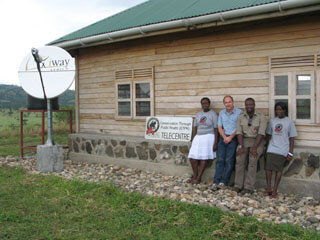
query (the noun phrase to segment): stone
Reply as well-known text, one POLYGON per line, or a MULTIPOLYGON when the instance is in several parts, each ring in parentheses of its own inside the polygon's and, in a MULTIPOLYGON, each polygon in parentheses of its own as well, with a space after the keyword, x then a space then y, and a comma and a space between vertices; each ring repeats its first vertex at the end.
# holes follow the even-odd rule
POLYGON ((121 141, 120 142, 121 147, 122 146, 126 146, 126 142, 127 141, 123 140, 121 141))
POLYGON ((318 169, 319 167, 319 156, 315 156, 314 154, 310 154, 310 156, 308 158, 307 162, 307 166, 312 168, 314 169, 318 169))
POLYGON ((97 144, 96 140, 92 139, 94 140, 91 140, 91 145, 92 143, 93 148, 95 148, 97 144))
POLYGON ((279 206, 281 207, 278 208, 278 212, 281 213, 285 213, 289 210, 285 207, 279 206))
POLYGON ((131 147, 127 146, 126 148, 126 152, 125 156, 128 158, 136 158, 137 156, 133 147, 131 147))
POLYGON ((112 139, 111 142, 112 146, 114 147, 118 145, 118 142, 117 141, 112 139))
POLYGON ((81 141, 79 137, 76 137, 76 142, 78 143, 82 142, 81 141))
POLYGON ((105 151, 105 153, 108 155, 106 156, 113 157, 114 157, 114 154, 112 146, 109 145, 109 147, 108 145, 105 151))
POLYGON ((172 146, 172 152, 175 153, 177 152, 177 148, 179 147, 176 146, 172 146))
POLYGON ((157 151, 158 150, 159 151, 161 147, 161 144, 154 144, 154 145, 157 151))
POLYGON ((86 146, 85 143, 82 143, 81 146, 81 150, 84 151, 86 150, 86 146))
POLYGON ((9 155, 9 157, 8 155, 5 159, 5 161, 10 162, 16 162, 17 160, 18 159, 14 157, 9 155))
POLYGON ((100 144, 100 146, 99 144, 96 150, 96 154, 99 155, 103 155, 104 149, 104 145, 100 144))
POLYGON ((313 216, 309 217, 305 220, 313 224, 314 223, 319 223, 319 219, 313 216))
POLYGON ((316 170, 312 167, 310 167, 306 166, 305 169, 305 173, 306 177, 310 177, 314 172, 316 170))
POLYGON ((79 147, 77 142, 75 141, 73 141, 73 151, 77 153, 79 153, 79 147))
POLYGON ((172 153, 171 149, 165 148, 167 149, 162 149, 160 152, 160 160, 167 160, 171 159, 173 154, 172 153))
POLYGON ((93 150, 91 145, 90 142, 86 142, 86 147, 85 148, 87 153, 90 154, 91 154, 92 150, 93 150))
POLYGON ((305 152, 301 152, 300 154, 300 158, 304 161, 308 161, 307 160, 309 156, 309 153, 305 152))
POLYGON ((98 139, 98 143, 96 144, 101 145, 102 141, 101 139, 98 139))
POLYGON ((157 156, 157 152, 152 148, 149 148, 149 155, 151 160, 155 160, 157 156))
POLYGON ((150 143, 143 141, 145 142, 141 142, 140 145, 144 148, 148 148, 149 144, 150 143))
POLYGON ((285 177, 291 177, 291 176, 299 174, 303 166, 303 161, 300 159, 294 159, 293 161, 287 170, 284 174, 285 177))
POLYGON ((146 148, 142 146, 136 146, 136 151, 138 155, 138 158, 141 160, 148 160, 148 152, 146 148))
POLYGON ((179 151, 182 153, 187 155, 189 152, 189 147, 185 145, 181 146, 179 146, 179 151))
POLYGON ((184 155, 180 154, 176 156, 174 163, 177 165, 186 165, 184 166, 188 165, 187 162, 187 157, 184 155))
POLYGON ((60 172, 63 170, 63 147, 60 145, 46 146, 48 145, 38 145, 37 148, 37 166, 36 168, 37 170, 45 173, 60 172))
POLYGON ((108 144, 108 140, 104 140, 104 145, 107 146, 108 144))
POLYGON ((124 158, 124 152, 122 147, 118 146, 117 146, 114 150, 115 157, 118 158, 124 158))

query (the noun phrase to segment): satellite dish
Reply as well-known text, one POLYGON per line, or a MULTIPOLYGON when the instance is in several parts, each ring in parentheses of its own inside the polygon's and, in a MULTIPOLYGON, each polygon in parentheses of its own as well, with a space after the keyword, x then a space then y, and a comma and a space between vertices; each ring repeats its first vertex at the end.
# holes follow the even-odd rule
MULTIPOLYGON (((75 74, 75 61, 68 52, 61 48, 54 46, 46 46, 38 48, 38 52, 40 59, 40 65, 46 97, 50 99, 54 98, 60 95, 68 89, 72 84, 74 80, 75 74)), ((23 89, 30 95, 36 98, 43 99, 45 98, 41 82, 39 73, 37 68, 37 64, 31 52, 22 60, 18 73, 20 82, 23 89)))

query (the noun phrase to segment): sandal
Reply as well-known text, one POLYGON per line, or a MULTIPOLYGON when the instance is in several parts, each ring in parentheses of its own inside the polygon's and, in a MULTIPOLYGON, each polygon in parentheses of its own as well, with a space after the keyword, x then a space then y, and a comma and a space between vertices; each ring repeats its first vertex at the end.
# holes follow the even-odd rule
POLYGON ((193 184, 195 185, 200 184, 201 181, 195 179, 192 181, 192 185, 193 184))
POLYGON ((263 196, 271 196, 272 195, 272 191, 267 191, 263 193, 263 196))
POLYGON ((279 196, 277 194, 273 194, 268 197, 271 199, 275 199, 279 196))
POLYGON ((195 180, 191 178, 186 181, 187 183, 191 183, 195 180))

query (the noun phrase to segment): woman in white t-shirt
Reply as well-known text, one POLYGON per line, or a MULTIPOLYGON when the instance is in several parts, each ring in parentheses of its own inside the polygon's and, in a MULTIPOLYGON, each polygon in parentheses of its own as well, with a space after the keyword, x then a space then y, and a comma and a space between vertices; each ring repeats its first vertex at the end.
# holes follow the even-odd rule
POLYGON ((206 165, 206 160, 210 160, 216 158, 216 153, 214 152, 217 148, 217 123, 218 119, 217 115, 214 111, 210 109, 210 99, 204 96, 201 100, 202 111, 197 114, 194 122, 194 126, 191 140, 192 142, 188 157, 192 166, 193 174, 192 178, 187 180, 188 183, 197 184, 201 183, 201 178, 205 169, 206 165))
POLYGON ((277 198, 277 191, 281 178, 283 169, 288 162, 292 160, 293 156, 294 139, 297 135, 296 128, 293 121, 286 116, 287 110, 287 106, 283 102, 275 103, 275 110, 276 118, 271 119, 266 130, 267 138, 269 143, 267 151, 267 156, 265 169, 266 173, 267 187, 267 191, 263 194, 266 196, 270 196, 270 198, 277 198), (274 186, 271 190, 271 180, 273 170, 275 173, 275 177, 274 186))

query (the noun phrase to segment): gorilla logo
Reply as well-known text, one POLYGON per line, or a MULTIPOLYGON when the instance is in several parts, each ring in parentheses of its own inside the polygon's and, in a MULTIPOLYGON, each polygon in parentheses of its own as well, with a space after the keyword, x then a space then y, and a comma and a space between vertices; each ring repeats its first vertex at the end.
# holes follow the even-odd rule
POLYGON ((152 133, 153 136, 154 134, 159 128, 159 124, 160 126, 158 119, 156 118, 150 118, 147 123, 147 129, 146 134, 149 135, 147 134, 152 133))
POLYGON ((275 129, 275 130, 276 133, 280 133, 282 131, 283 125, 281 124, 276 124, 275 129))

